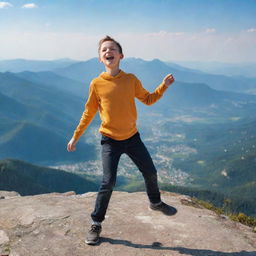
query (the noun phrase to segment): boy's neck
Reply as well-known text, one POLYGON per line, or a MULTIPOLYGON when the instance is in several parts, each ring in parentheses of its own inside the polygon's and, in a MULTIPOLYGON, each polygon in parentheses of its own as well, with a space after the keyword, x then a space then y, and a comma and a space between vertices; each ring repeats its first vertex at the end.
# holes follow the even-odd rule
POLYGON ((106 72, 107 73, 112 76, 115 77, 113 76, 119 75, 117 74, 121 71, 120 70, 119 66, 113 69, 106 67, 105 66, 106 72))

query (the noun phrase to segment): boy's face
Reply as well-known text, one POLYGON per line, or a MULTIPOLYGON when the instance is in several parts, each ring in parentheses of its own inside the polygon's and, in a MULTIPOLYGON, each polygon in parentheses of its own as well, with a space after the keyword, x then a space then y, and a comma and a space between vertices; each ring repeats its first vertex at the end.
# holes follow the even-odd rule
POLYGON ((119 66, 119 63, 122 58, 123 58, 123 54, 120 53, 118 47, 115 42, 111 41, 106 41, 102 43, 102 44, 99 51, 99 59, 106 67, 111 68, 115 68, 119 66))

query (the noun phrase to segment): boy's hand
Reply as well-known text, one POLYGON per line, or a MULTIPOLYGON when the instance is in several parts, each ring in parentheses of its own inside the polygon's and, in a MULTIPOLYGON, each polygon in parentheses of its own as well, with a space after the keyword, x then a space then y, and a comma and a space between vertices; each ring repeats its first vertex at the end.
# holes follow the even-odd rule
POLYGON ((76 141, 73 137, 69 142, 67 146, 67 150, 68 152, 72 152, 76 150, 76 146, 77 140, 76 141))
POLYGON ((172 74, 168 74, 163 80, 163 83, 168 87, 174 82, 174 78, 172 74))

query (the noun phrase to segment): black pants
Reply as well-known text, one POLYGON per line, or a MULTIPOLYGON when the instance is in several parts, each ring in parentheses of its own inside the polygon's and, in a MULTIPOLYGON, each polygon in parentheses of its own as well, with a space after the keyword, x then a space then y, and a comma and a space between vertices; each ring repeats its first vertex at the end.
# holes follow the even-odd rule
POLYGON ((120 157, 124 153, 128 155, 132 160, 141 172, 144 178, 147 194, 151 203, 157 203, 161 202, 157 179, 157 172, 150 155, 148 151, 142 141, 141 141, 139 133, 136 133, 135 135, 128 139, 120 141, 115 140, 103 135, 101 140, 102 150, 103 178, 96 200, 95 208, 91 215, 93 221, 101 222, 104 220, 107 209, 112 192, 116 182, 117 169, 120 157))

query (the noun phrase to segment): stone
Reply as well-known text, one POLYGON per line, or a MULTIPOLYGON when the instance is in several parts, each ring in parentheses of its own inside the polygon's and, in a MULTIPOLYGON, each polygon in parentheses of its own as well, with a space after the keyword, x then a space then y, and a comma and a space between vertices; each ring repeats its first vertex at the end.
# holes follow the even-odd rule
POLYGON ((9 238, 5 232, 6 231, 0 230, 0 246, 9 242, 9 238))

